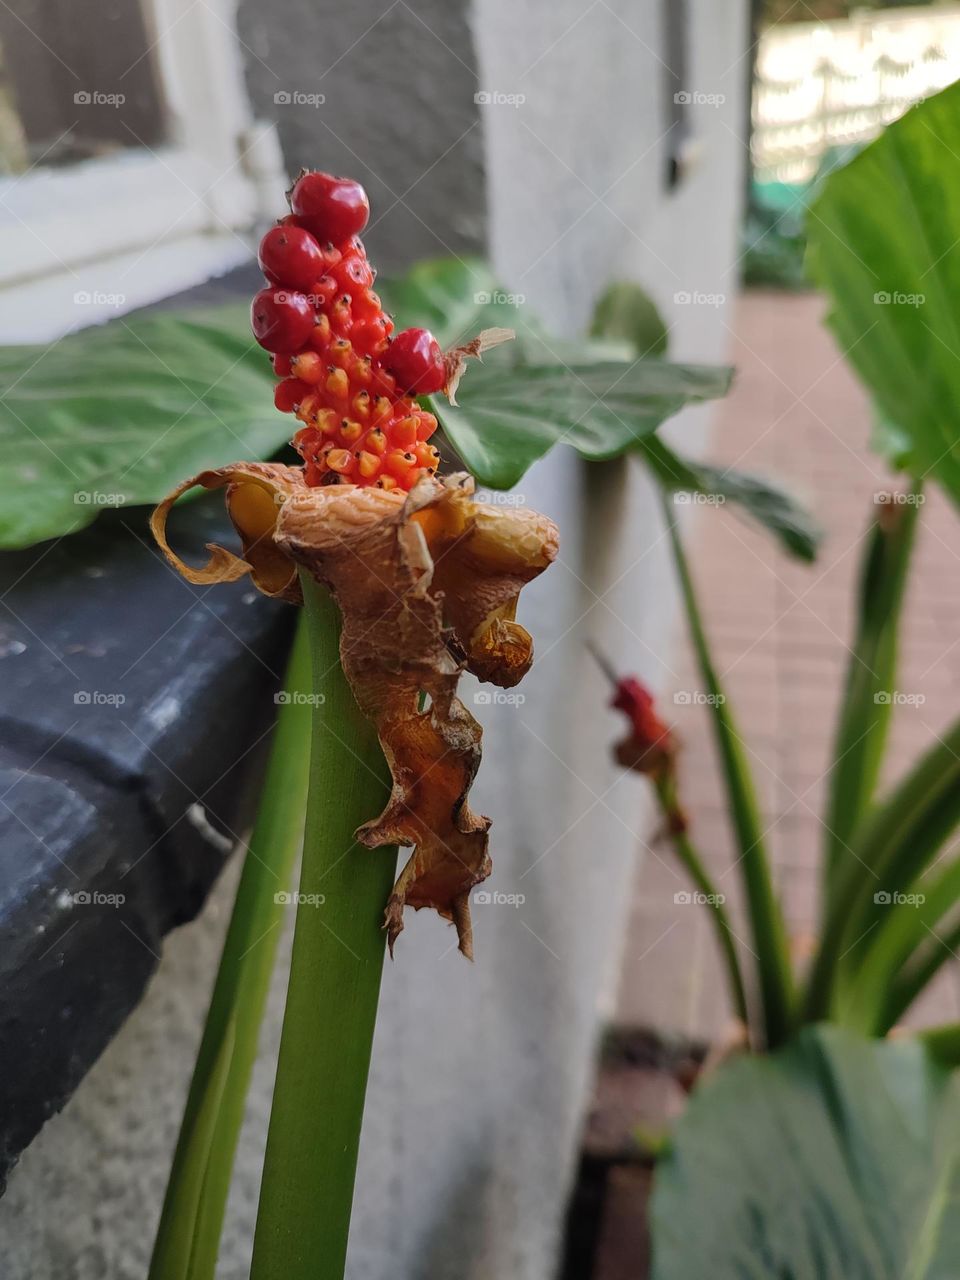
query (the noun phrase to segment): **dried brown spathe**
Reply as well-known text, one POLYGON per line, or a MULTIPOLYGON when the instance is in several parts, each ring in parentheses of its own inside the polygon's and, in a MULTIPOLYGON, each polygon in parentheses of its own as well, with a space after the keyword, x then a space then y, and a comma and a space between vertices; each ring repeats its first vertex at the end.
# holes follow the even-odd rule
POLYGON ((395 843, 415 846, 386 906, 386 925, 391 947, 403 927, 403 906, 432 907, 456 924, 461 951, 472 955, 469 891, 489 874, 488 819, 471 811, 466 797, 480 762, 481 728, 455 694, 463 667, 490 683, 509 687, 521 679, 532 662, 532 640, 514 618, 521 586, 542 572, 557 555, 557 530, 551 521, 527 509, 496 509, 473 500, 473 481, 465 475, 422 479, 409 494, 345 485, 308 488, 299 469, 269 464, 237 464, 201 474, 181 487, 156 510, 151 527, 167 558, 193 582, 231 581, 249 572, 257 586, 268 594, 298 601, 297 564, 331 589, 343 614, 340 658, 360 708, 376 725, 394 783, 384 812, 358 829, 357 840, 370 847, 395 843), (243 560, 213 545, 207 566, 191 570, 171 552, 165 537, 165 519, 174 500, 194 484, 227 490, 227 505, 243 546, 243 560))

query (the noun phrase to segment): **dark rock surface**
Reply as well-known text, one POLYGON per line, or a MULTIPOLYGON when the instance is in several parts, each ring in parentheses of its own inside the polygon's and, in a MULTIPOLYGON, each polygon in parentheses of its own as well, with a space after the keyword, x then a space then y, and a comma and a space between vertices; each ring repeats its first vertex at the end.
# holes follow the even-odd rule
MULTIPOLYGON (((108 512, 81 534, 0 557, 0 1182, 49 1115, 59 1110, 137 1002, 158 962, 164 933, 194 917, 253 811, 296 611, 264 599, 247 582, 213 588, 191 587, 170 570, 151 543, 144 509, 108 512)), ((236 543, 218 494, 178 508, 171 523, 172 538, 187 559, 201 562, 207 540, 236 543)), ((202 291, 203 302, 229 290, 229 282, 202 291)))

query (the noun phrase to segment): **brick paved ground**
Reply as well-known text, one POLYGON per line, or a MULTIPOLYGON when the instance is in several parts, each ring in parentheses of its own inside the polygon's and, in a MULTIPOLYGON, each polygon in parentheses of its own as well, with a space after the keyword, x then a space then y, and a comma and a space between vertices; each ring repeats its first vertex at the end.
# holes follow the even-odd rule
MULTIPOLYGON (((890 483, 883 463, 868 450, 869 414, 866 399, 820 322, 823 305, 818 297, 751 292, 740 300, 734 319, 733 360, 738 372, 735 388, 724 404, 711 458, 779 478, 810 504, 827 532, 821 558, 812 568, 788 561, 771 542, 729 511, 702 511, 689 545, 717 660, 751 754, 794 946, 803 951, 814 925, 826 770, 852 620, 852 591, 873 494, 890 483)), ((721 1031, 729 1015, 704 908, 674 904, 673 894, 684 886, 663 847, 645 857, 636 887, 633 925, 622 975, 617 1022, 710 1037, 721 1031)), ((895 716, 888 774, 895 777, 960 707, 960 541, 957 514, 937 492, 931 492, 924 508, 903 632, 899 689, 926 697, 921 706, 903 706, 895 716)), ((731 846, 705 709, 666 703, 685 745, 682 764, 683 786, 697 842, 726 893, 736 899, 736 874, 731 869, 731 846)), ((952 964, 916 1014, 920 1021, 960 1016, 960 966, 952 964)), ((686 635, 681 632, 669 661, 679 691, 698 688, 686 635)))

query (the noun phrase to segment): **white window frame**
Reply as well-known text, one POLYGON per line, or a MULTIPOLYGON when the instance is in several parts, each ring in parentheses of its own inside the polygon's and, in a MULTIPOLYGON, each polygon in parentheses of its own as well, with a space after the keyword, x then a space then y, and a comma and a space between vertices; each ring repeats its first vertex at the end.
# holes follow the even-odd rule
POLYGON ((168 143, 161 148, 134 147, 104 158, 46 170, 38 163, 25 173, 0 180, 0 342, 41 341, 165 296, 250 259, 252 245, 249 233, 275 203, 284 170, 273 125, 254 121, 244 85, 242 51, 235 24, 235 0, 143 0, 165 115, 168 143), (75 297, 91 299, 78 305, 75 297))

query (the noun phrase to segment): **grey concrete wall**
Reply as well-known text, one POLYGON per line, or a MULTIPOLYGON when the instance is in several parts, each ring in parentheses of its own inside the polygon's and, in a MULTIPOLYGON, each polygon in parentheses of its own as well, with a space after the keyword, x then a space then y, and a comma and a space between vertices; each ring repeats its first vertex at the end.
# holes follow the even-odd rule
POLYGON ((270 0, 240 0, 237 28, 245 46, 248 87, 257 114, 276 122, 290 175, 304 167, 346 173, 364 182, 374 211, 367 236, 382 269, 396 270, 421 257, 481 250, 485 224, 485 193, 480 122, 473 99, 477 87, 473 39, 465 4, 398 0, 270 0), (302 97, 324 98, 317 106, 302 97))
MULTIPOLYGON (((620 723, 601 711, 609 692, 584 655, 583 640, 593 636, 618 662, 663 688, 671 683, 672 586, 651 486, 634 460, 586 467, 560 449, 525 478, 521 498, 557 518, 563 535, 560 562, 524 594, 522 615, 536 637, 538 658, 519 705, 478 706, 487 734, 476 805, 493 816, 491 890, 525 897, 521 905, 476 905, 477 962, 471 966, 456 954, 450 930, 424 912, 411 920, 385 976, 363 1140, 349 1266, 350 1280, 550 1280, 597 1032, 615 982, 631 883, 647 827, 643 785, 610 765, 607 748, 620 723)), ((682 294, 732 295, 740 171, 745 0, 693 0, 690 7, 690 90, 727 99, 690 113, 702 160, 677 191, 664 190, 666 112, 659 3, 488 0, 467 11, 448 0, 334 6, 283 0, 261 13, 249 2, 240 13, 253 91, 263 105, 276 89, 313 86, 316 67, 340 59, 324 79, 339 141, 328 138, 333 117, 284 115, 280 123, 292 170, 304 162, 344 168, 368 179, 375 204, 415 186, 367 237, 373 256, 398 264, 443 245, 471 246, 485 207, 491 252, 504 281, 561 334, 579 333, 605 280, 628 275, 647 283, 668 315, 675 355, 721 361, 728 350, 724 304, 683 302, 682 294), (475 90, 526 97, 521 106, 473 104, 475 90), (429 145, 414 124, 439 130, 429 145)), ((69 1105, 26 1154, 0 1209, 10 1279, 141 1277, 233 884, 229 879, 199 921, 172 938, 149 996, 69 1105)), ((219 1274, 225 1280, 245 1276, 282 1005, 282 969, 277 975, 242 1143, 219 1274)), ((670 431, 696 449, 704 443, 709 412, 682 414, 670 431)))

